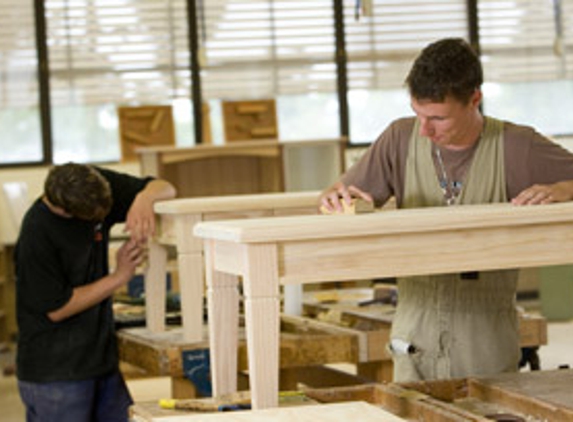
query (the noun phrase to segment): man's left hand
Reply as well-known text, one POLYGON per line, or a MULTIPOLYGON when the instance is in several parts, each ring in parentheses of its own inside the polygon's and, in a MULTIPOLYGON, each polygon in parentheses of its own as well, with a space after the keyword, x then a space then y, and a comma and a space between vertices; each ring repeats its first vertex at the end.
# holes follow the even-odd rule
POLYGON ((546 204, 550 203, 571 201, 573 198, 573 181, 565 181, 547 185, 534 185, 524 190, 514 198, 512 199, 511 203, 515 205, 527 205, 546 204))

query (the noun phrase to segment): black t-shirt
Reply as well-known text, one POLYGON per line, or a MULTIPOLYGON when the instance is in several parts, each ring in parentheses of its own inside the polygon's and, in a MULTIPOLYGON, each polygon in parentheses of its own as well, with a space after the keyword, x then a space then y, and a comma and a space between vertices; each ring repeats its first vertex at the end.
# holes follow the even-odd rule
POLYGON ((96 168, 110 183, 113 199, 113 207, 103 223, 94 223, 72 218, 65 218, 52 213, 40 199, 36 200, 24 218, 15 251, 17 308, 17 315, 19 331, 17 358, 18 379, 26 381, 41 382, 85 379, 105 374, 118 368, 118 356, 110 298, 80 313, 60 322, 52 322, 46 315, 67 303, 75 287, 88 284, 108 274, 108 254, 109 230, 116 223, 125 221, 129 209, 135 197, 151 179, 143 179, 103 169, 96 168))

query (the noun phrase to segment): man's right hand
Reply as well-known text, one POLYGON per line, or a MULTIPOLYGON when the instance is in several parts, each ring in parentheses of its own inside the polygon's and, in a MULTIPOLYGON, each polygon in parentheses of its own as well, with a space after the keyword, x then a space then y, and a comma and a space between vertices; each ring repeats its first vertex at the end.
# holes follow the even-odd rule
POLYGON ((115 273, 121 276, 122 280, 129 281, 133 276, 137 267, 144 262, 147 257, 147 250, 139 243, 135 240, 131 239, 125 242, 118 250, 116 253, 116 266, 115 273))
POLYGON ((116 268, 113 274, 108 275, 94 282, 79 286, 74 288, 72 296, 68 302, 58 309, 51 312, 47 313, 48 318, 55 323, 77 314, 100 302, 106 298, 113 294, 114 290, 130 281, 134 275, 136 267, 142 263, 146 257, 146 250, 134 240, 130 239, 123 244, 116 253, 116 268))
POLYGON ((347 202, 345 203, 350 206, 352 198, 361 198, 369 202, 373 202, 373 199, 371 195, 352 185, 347 187, 341 182, 337 182, 320 194, 319 201, 319 208, 323 207, 330 212, 342 212, 343 208, 342 201, 347 202))

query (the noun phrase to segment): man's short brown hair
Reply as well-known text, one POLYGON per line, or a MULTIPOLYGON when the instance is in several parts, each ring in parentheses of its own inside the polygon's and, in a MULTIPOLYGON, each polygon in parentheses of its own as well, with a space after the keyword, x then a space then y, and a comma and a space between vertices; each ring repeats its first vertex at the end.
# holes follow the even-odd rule
POLYGON ((54 166, 50 171, 44 185, 44 193, 50 203, 61 208, 67 213, 77 218, 92 221, 102 221, 109 212, 112 205, 112 193, 108 182, 96 169, 88 165, 72 163, 54 166))
POLYGON ((407 84, 411 97, 417 100, 429 100, 433 102, 444 102, 446 97, 450 96, 465 104, 469 102, 474 92, 480 88, 483 82, 483 71, 479 57, 471 46, 461 38, 446 38, 427 45, 416 59, 406 79, 407 84))

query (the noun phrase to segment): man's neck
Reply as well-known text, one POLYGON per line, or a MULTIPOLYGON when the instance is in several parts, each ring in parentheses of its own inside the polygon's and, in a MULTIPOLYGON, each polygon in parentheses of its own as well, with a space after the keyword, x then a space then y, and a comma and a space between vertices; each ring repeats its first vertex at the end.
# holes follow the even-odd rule
POLYGON ((480 139, 484 128, 485 120, 484 116, 480 113, 476 111, 476 116, 472 121, 469 128, 465 133, 460 141, 455 144, 444 146, 446 150, 459 151, 466 150, 472 148, 480 139))

